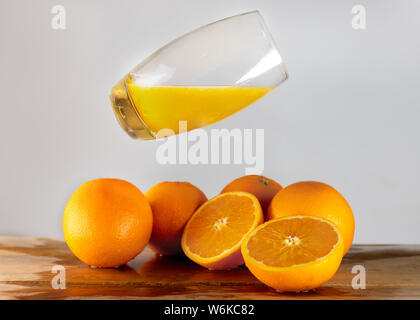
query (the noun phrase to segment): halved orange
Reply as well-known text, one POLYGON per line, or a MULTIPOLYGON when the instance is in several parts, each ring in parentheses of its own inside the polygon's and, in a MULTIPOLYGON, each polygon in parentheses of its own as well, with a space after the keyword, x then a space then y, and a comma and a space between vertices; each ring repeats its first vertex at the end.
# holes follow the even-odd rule
POLYGON ((234 268, 244 263, 241 251, 241 244, 247 235, 263 222, 263 213, 258 199, 252 194, 245 192, 228 192, 219 195, 207 201, 195 212, 186 225, 182 237, 182 247, 184 252, 191 260, 204 267, 213 270, 224 270, 234 268))
POLYGON ((242 245, 242 252, 246 265, 253 275, 268 286, 281 291, 297 292, 313 289, 331 279, 338 269, 342 259, 344 247, 342 238, 337 227, 327 220, 321 218, 305 216, 292 216, 283 218, 271 220, 260 226, 248 235, 242 245))

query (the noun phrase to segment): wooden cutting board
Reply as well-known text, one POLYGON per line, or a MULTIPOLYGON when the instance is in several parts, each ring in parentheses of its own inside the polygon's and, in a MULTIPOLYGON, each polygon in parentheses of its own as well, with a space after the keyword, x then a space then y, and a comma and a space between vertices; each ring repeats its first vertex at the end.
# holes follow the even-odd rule
POLYGON ((62 240, 40 238, 0 237, 0 299, 209 299, 213 300, 220 299, 420 299, 420 245, 354 245, 344 258, 339 270, 331 280, 318 289, 305 293, 278 293, 259 282, 244 266, 231 271, 208 271, 191 262, 184 257, 170 258, 159 256, 147 249, 126 266, 116 269, 107 269, 91 268, 76 259, 62 240), (366 289, 353 289, 351 280, 358 275, 351 272, 355 265, 362 265, 366 272, 366 289), (55 277, 59 274, 53 272, 53 266, 58 266, 60 276, 65 278, 65 289, 53 288, 53 284, 60 284, 55 277))

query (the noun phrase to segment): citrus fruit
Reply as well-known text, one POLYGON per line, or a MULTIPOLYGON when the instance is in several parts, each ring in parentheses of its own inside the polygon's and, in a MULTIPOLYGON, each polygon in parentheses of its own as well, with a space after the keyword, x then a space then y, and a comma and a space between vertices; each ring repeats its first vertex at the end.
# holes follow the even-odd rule
POLYGON ((76 190, 68 202, 64 212, 63 223, 64 236, 68 246, 75 256, 88 265, 99 267, 117 267, 126 263, 138 255, 146 246, 151 234, 153 221, 151 208, 144 195, 139 189, 129 182, 117 179, 97 179, 85 183, 76 190))
POLYGON ((335 224, 338 228, 343 238, 344 244, 344 254, 348 251, 351 246, 353 239, 355 227, 355 223, 353 213, 351 208, 343 196, 336 190, 332 187, 324 183, 311 181, 293 183, 282 190, 273 198, 268 210, 268 219, 280 218, 283 217, 297 215, 312 216, 326 219, 335 224))
POLYGON ((211 199, 205 203, 196 211, 188 222, 184 230, 182 238, 182 248, 184 252, 191 260, 204 267, 213 270, 221 270, 232 269, 244 263, 240 248, 241 244, 245 237, 250 232, 263 222, 263 214, 258 200, 254 195, 244 192, 228 192, 219 195, 211 199))
POLYGON ((186 223, 197 208, 203 204, 207 199, 204 193, 199 189, 190 183, 186 182, 162 182, 152 187, 145 195, 151 206, 153 214, 153 229, 151 238, 148 246, 160 254, 171 255, 182 254, 181 241, 182 233, 186 223))
POLYGON ((273 180, 263 176, 257 175, 247 175, 242 177, 241 177, 234 180, 225 186, 221 193, 233 191, 239 191, 248 192, 256 196, 260 203, 263 211, 265 215, 268 207, 272 199, 282 188, 280 184, 273 180))
POLYGON ((254 276, 267 285, 277 290, 295 292, 309 290, 317 287, 330 279, 336 272, 341 262, 343 254, 343 243, 338 228, 327 220, 315 217, 301 216, 293 216, 269 221, 258 227, 248 235, 242 245, 242 252, 246 265, 254 276))

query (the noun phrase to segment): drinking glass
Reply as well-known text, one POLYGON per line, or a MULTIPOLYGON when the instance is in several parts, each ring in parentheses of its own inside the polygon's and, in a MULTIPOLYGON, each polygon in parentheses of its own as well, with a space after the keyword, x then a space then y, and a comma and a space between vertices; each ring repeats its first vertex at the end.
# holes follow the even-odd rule
POLYGON ((146 140, 154 139, 207 126, 225 118, 246 107, 272 90, 288 77, 283 61, 259 11, 253 11, 220 20, 197 29, 171 42, 148 57, 133 69, 112 88, 110 98, 114 112, 121 126, 131 138, 146 140))

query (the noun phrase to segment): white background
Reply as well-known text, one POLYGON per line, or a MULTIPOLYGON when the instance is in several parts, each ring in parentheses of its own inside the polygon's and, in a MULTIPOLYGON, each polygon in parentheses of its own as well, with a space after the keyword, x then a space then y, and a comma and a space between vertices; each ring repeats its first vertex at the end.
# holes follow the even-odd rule
POLYGON ((115 177, 129 180, 145 192, 153 185, 163 180, 187 180, 198 186, 211 198, 230 181, 244 174, 244 167, 236 165, 162 166, 155 161, 155 154, 159 141, 144 142, 131 140, 118 126, 111 109, 108 96, 113 85, 136 64, 167 42, 200 26, 228 16, 256 9, 260 10, 279 47, 291 78, 269 95, 236 115, 216 124, 211 128, 265 128, 265 169, 263 174, 276 180, 284 186, 299 180, 319 180, 331 184, 345 196, 354 210, 356 221, 355 243, 419 243, 420 175, 419 112, 420 92, 419 84, 420 70, 420 1, 269 1, 183 0, 69 1, 0 0, 0 234, 62 237, 61 222, 63 209, 72 192, 84 181, 99 177, 115 177), (356 4, 365 4, 367 11, 367 30, 353 30, 351 26, 351 7, 356 4), (67 9, 67 30, 51 29, 51 8, 58 3, 67 9))

